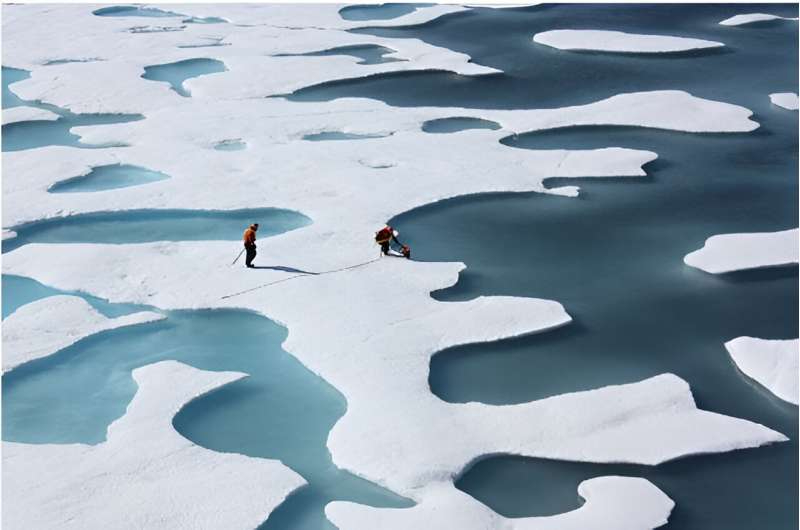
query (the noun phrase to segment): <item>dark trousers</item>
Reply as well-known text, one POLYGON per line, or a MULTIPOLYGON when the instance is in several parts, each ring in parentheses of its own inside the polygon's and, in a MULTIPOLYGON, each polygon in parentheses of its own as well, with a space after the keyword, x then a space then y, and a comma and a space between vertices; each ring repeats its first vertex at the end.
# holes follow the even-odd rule
POLYGON ((255 258, 257 253, 255 245, 245 245, 246 253, 246 266, 250 267, 252 264, 252 262, 255 258))
POLYGON ((390 248, 390 242, 380 243, 382 253, 385 255, 388 255, 390 248))

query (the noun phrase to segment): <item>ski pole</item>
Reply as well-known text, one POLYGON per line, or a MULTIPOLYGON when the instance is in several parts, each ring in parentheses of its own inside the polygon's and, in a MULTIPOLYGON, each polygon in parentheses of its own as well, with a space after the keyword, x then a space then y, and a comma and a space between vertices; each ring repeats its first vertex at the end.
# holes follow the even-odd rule
POLYGON ((231 266, 235 264, 241 256, 245 249, 243 248, 239 253, 236 258, 231 264, 231 266))

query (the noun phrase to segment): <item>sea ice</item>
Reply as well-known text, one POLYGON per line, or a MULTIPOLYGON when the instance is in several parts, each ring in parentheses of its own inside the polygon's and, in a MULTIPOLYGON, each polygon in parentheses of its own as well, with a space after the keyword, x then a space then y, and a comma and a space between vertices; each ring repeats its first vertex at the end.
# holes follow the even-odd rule
POLYGON ((742 14, 733 16, 720 22, 718 24, 729 26, 737 26, 759 22, 778 20, 798 20, 798 18, 786 17, 771 14, 757 13, 752 13, 748 14, 742 14))
POLYGON ((785 340, 769 340, 750 337, 739 337, 726 343, 725 346, 735 363, 742 372, 762 385, 779 398, 796 405, 798 404, 798 348, 800 344, 799 339, 785 340))
POLYGON ((111 319, 102 315, 84 300, 77 296, 58 295, 24 305, 5 319, 3 323, 3 341, 2 372, 7 372, 22 364, 48 356, 88 336, 107 330, 149 322, 162 319, 162 315, 152 312, 140 312, 111 319))
POLYGON ((790 229, 785 231, 762 233, 743 233, 715 235, 707 239, 703 247, 685 256, 683 260, 686 264, 714 274, 726 273, 740 270, 780 266, 798 263, 798 229, 790 229))
POLYGON ((798 110, 798 94, 791 92, 787 92, 785 93, 774 93, 769 95, 771 102, 776 105, 789 110, 798 110))
POLYGON ((562 50, 573 50, 596 51, 630 53, 670 53, 721 47, 725 44, 718 42, 692 38, 656 35, 634 34, 617 31, 599 30, 572 30, 567 29, 546 31, 534 35, 533 40, 538 43, 562 50))
POLYGON ((2 110, 2 125, 28 121, 53 121, 58 119, 59 115, 51 111, 41 108, 25 106, 19 106, 2 110))
POLYGON ((247 376, 241 373, 201 371, 175 361, 164 361, 132 371, 139 389, 124 415, 109 426, 106 441, 97 445, 73 444, 25 444, 6 442, 2 443, 3 523, 10 528, 119 529, 182 529, 255 528, 290 494, 305 483, 301 477, 278 461, 250 457, 233 453, 218 453, 195 445, 178 434, 172 426, 172 418, 188 401, 247 376))

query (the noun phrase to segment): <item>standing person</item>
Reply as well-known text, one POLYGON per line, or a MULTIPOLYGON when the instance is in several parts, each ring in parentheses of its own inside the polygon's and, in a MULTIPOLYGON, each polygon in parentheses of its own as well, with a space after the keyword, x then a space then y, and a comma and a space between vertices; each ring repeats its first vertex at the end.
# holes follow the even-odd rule
POLYGON ((246 251, 246 267, 251 268, 255 268, 252 263, 257 254, 255 240, 256 242, 256 233, 259 227, 258 223, 253 223, 250 227, 246 229, 243 235, 244 246, 246 251))

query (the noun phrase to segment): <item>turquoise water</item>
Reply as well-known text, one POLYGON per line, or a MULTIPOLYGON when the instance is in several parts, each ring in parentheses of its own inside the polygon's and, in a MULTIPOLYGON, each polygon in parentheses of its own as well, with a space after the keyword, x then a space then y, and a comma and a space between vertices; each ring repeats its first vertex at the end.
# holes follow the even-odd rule
POLYGON ((346 401, 337 391, 280 348, 287 330, 253 313, 221 309, 217 311, 170 311, 166 320, 93 335, 51 357, 29 363, 3 376, 3 440, 31 443, 101 443, 109 423, 122 415, 137 389, 130 372, 137 367, 171 358, 205 370, 232 370, 246 372, 250 376, 192 402, 177 415, 173 424, 181 434, 210 449, 278 459, 305 477, 310 485, 288 499, 263 527, 284 529, 333 528, 324 518, 324 504, 337 498, 380 506, 405 507, 411 503, 333 466, 325 444, 328 432, 346 409, 346 401))
POLYGON ((64 294, 80 296, 99 312, 107 317, 112 318, 147 309, 143 306, 139 306, 131 304, 112 304, 103 299, 82 293, 60 290, 42 284, 30 278, 3 274, 2 279, 2 318, 4 319, 23 305, 45 298, 56 295, 64 294))
POLYGON ((230 139, 221 141, 214 145, 214 150, 225 151, 233 151, 244 150, 247 146, 246 142, 245 142, 240 139, 230 139))
POLYGON ((12 123, 2 126, 2 151, 6 152, 37 148, 52 145, 59 145, 84 148, 97 148, 108 147, 111 145, 93 145, 81 143, 79 136, 70 132, 72 127, 121 123, 144 119, 144 116, 136 114, 76 114, 56 106, 36 101, 22 100, 11 91, 9 84, 28 78, 31 74, 24 70, 2 67, 2 109, 20 106, 30 106, 51 111, 59 115, 58 120, 41 120, 12 123))
POLYGON ((149 7, 145 7, 138 5, 124 5, 122 6, 110 6, 101 8, 93 11, 93 15, 100 16, 123 17, 153 17, 157 18, 166 17, 174 17, 185 16, 178 13, 171 12, 149 7))
POLYGON ((364 45, 357 45, 343 46, 321 51, 299 54, 280 54, 275 56, 334 56, 343 55, 355 57, 361 60, 356 64, 369 65, 393 62, 401 62, 406 60, 385 56, 396 51, 385 47, 377 45, 366 44, 364 45))
POLYGON ((436 119, 427 121, 422 124, 422 130, 429 133, 452 133, 474 129, 487 129, 496 130, 502 128, 499 124, 492 121, 466 117, 455 117, 451 118, 436 119))
POLYGON ((145 67, 145 72, 141 77, 150 80, 168 83, 176 93, 184 97, 190 97, 191 93, 182 84, 188 79, 204 75, 227 71, 224 63, 218 60, 203 58, 191 59, 165 64, 149 66, 145 67))
POLYGON ((40 221, 10 228, 18 233, 17 237, 3 242, 3 252, 7 252, 27 243, 97 243, 120 244, 160 241, 209 241, 216 240, 239 241, 245 228, 256 221, 260 224, 258 236, 262 238, 281 233, 310 224, 310 219, 298 212, 271 208, 224 211, 202 210, 136 210, 82 214, 40 221))
POLYGON ((327 131, 318 133, 304 135, 302 140, 315 141, 326 141, 349 140, 356 140, 365 139, 380 138, 388 136, 387 134, 368 134, 346 133, 339 131, 327 131))
POLYGON ((95 167, 88 174, 60 181, 51 186, 48 191, 54 193, 91 192, 135 186, 168 179, 169 176, 159 172, 136 166, 125 164, 115 164, 95 167))

